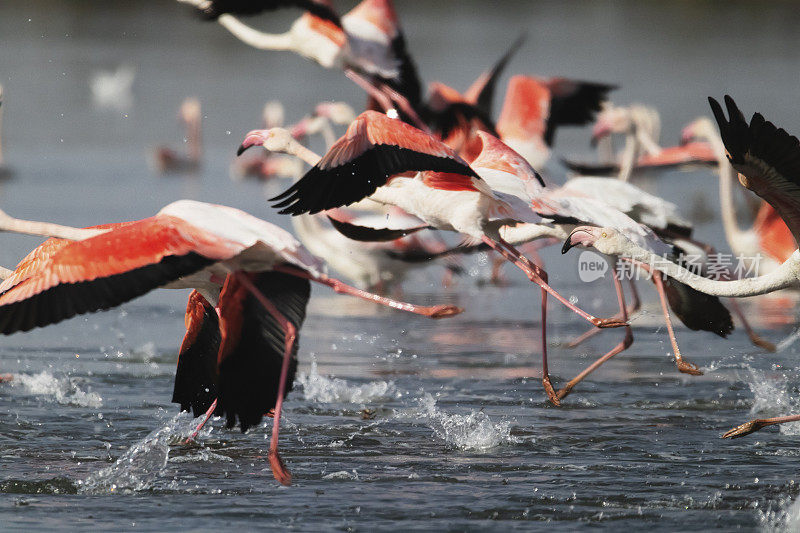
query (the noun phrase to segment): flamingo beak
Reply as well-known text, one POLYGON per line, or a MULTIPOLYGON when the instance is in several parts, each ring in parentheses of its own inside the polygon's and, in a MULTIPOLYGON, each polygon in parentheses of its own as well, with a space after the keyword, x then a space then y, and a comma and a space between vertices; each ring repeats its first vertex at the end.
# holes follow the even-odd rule
POLYGON ((261 146, 266 142, 266 137, 265 132, 268 130, 253 130, 247 134, 244 140, 237 150, 237 156, 239 156, 245 151, 251 147, 256 145, 261 146))
POLYGON ((595 234, 597 228, 584 226, 576 228, 572 231, 565 241, 561 251, 565 255, 570 249, 576 246, 591 246, 596 241, 597 237, 595 234))

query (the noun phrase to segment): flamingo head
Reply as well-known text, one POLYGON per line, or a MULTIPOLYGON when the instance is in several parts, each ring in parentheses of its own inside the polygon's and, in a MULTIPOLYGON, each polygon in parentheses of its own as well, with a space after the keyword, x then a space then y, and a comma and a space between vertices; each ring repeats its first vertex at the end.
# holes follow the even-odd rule
POLYGON ((684 127, 681 134, 681 144, 687 144, 694 141, 707 141, 713 138, 716 134, 716 127, 708 117, 699 117, 684 127))
POLYGON ((610 228, 590 226, 579 226, 572 231, 566 239, 562 248, 562 254, 566 253, 572 248, 576 246, 591 247, 601 253, 609 255, 619 255, 625 244, 625 238, 616 230, 610 228))
POLYGON ((356 119, 356 114, 352 107, 343 102, 324 102, 317 105, 315 109, 315 115, 317 116, 326 118, 335 124, 340 125, 348 125, 356 119))
POLYGON ((632 118, 629 109, 625 107, 618 107, 608 103, 604 103, 601 111, 598 115, 592 131, 592 145, 596 145, 599 140, 611 134, 624 133, 632 127, 632 118))
POLYGON ((294 140, 290 132, 282 128, 269 128, 271 129, 254 130, 248 133, 237 151, 237 155, 241 155, 244 151, 253 146, 262 146, 267 150, 271 152, 284 152, 294 140))

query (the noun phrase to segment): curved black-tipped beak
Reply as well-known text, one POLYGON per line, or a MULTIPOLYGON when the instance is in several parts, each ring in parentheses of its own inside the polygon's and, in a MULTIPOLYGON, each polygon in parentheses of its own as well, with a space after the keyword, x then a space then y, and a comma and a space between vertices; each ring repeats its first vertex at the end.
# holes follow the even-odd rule
POLYGON ((586 244, 579 238, 573 240, 573 237, 578 233, 586 233, 589 237, 593 237, 592 233, 582 228, 575 228, 569 235, 566 239, 563 245, 561 250, 562 254, 565 254, 572 248, 579 245, 586 244))
POLYGON ((576 245, 571 242, 571 234, 570 234, 563 244, 561 251, 562 254, 566 254, 569 250, 575 246, 576 245))
POLYGON ((251 146, 253 145, 245 146, 245 144, 241 144, 238 148, 236 153, 237 157, 239 156, 251 146))

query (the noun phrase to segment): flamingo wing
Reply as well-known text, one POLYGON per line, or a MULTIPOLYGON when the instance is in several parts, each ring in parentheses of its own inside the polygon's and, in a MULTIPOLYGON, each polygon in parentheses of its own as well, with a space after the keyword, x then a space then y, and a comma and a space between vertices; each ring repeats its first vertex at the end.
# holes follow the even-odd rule
POLYGON ((709 101, 732 165, 740 174, 740 181, 749 189, 772 205, 789 228, 797 244, 800 233, 800 140, 768 121, 759 113, 755 113, 748 124, 743 115, 731 97, 726 94, 725 99, 728 115, 727 120, 721 105, 711 97, 709 101))
POLYGON ((326 2, 317 0, 206 0, 197 6, 198 13, 204 20, 215 20, 224 14, 244 16, 256 15, 264 12, 293 7, 301 9, 321 19, 330 21, 341 28, 341 22, 338 14, 326 2))
POLYGON ((214 308, 198 291, 192 291, 188 301, 185 317, 186 333, 179 351, 172 402, 180 404, 181 411, 191 411, 196 418, 206 412, 218 394, 218 378, 217 361, 221 340, 219 320, 214 308))
POLYGON ((390 179, 406 172, 431 171, 454 173, 478 178, 476 173, 450 148, 432 136, 403 122, 374 111, 365 111, 349 126, 345 135, 336 142, 322 159, 291 187, 269 201, 279 201, 273 207, 281 209, 280 213, 296 215, 304 213, 314 213, 350 204, 372 195, 379 187, 388 183, 390 179))
POLYGON ((15 275, 0 286, 0 333, 7 334, 52 324, 76 315, 113 307, 142 295, 153 289, 199 271, 217 261, 231 258, 241 251, 241 245, 198 229, 179 218, 166 215, 157 216, 124 225, 102 234, 80 241, 73 241, 61 246, 39 264, 36 269, 27 271, 23 277, 15 275))
MULTIPOLYGON (((238 422, 243 432, 252 426, 259 424, 263 416, 276 404, 280 382, 281 368, 286 342, 286 333, 281 325, 239 281, 236 276, 228 276, 222 290, 219 303, 222 339, 217 362, 219 373, 218 411, 227 416, 227 427, 233 427, 238 422)), ((310 296, 310 282, 306 279, 277 272, 247 273, 255 286, 295 328, 298 333, 305 317, 307 303, 310 296)), ((296 356, 299 337, 299 332, 293 344, 286 391, 291 391, 297 366, 296 356)))
POLYGON ((602 102, 606 100, 609 92, 618 87, 614 85, 592 82, 573 80, 559 77, 550 79, 545 82, 549 89, 551 94, 550 111, 544 135, 544 139, 548 146, 552 146, 554 141, 556 129, 560 126, 580 126, 585 125, 593 121, 596 115, 600 111, 602 102))
POLYGON ((527 35, 522 32, 500 59, 489 69, 481 74, 479 78, 470 86, 464 94, 465 100, 476 105, 479 110, 483 112, 486 116, 491 117, 492 113, 492 106, 497 82, 509 62, 526 40, 527 35))

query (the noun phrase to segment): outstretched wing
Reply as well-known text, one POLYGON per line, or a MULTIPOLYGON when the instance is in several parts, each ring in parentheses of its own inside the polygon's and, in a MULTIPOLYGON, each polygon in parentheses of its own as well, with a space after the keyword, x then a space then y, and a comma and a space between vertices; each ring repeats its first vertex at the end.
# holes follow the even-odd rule
MULTIPOLYGON (((257 425, 268 411, 274 407, 277 399, 285 342, 285 332, 281 325, 239 281, 236 276, 228 276, 219 301, 223 339, 218 358, 219 382, 218 412, 226 414, 228 427, 233 427, 238 421, 243 432, 253 425, 257 425)), ((248 274, 255 286, 295 328, 298 333, 305 318, 306 305, 310 296, 310 282, 305 279, 277 272, 263 272, 256 274, 248 274)), ((292 389, 297 365, 296 353, 299 337, 299 332, 292 348, 292 357, 287 378, 286 393, 292 389)))
POLYGON ((509 62, 525 41, 527 35, 523 32, 512 44, 503 56, 489 69, 482 74, 467 90, 464 94, 465 100, 475 104, 479 110, 483 112, 485 116, 491 117, 492 113, 492 106, 497 82, 509 62))
POLYGON ((403 122, 374 111, 364 111, 348 128, 347 132, 330 149, 324 157, 297 182, 281 194, 269 200, 278 202, 273 207, 281 209, 280 213, 296 215, 304 213, 314 213, 351 204, 373 194, 377 189, 399 174, 426 170, 461 174, 467 176, 477 177, 474 171, 450 148, 434 137, 403 122))
POLYGON ((759 113, 755 113, 748 124, 743 115, 731 97, 726 94, 725 99, 729 119, 726 119, 724 111, 717 101, 709 97, 709 101, 732 165, 740 174, 741 183, 773 206, 790 229, 797 243, 800 232, 800 140, 768 121, 759 113))
POLYGON ((552 146, 557 126, 581 126, 592 122, 601 108, 602 102, 606 100, 609 92, 618 88, 614 85, 593 82, 579 81, 564 78, 552 78, 546 82, 551 92, 550 112, 544 135, 544 139, 548 146, 552 146))
POLYGON ((121 226, 108 232, 85 240, 69 242, 55 250, 34 269, 28 269, 24 275, 14 275, 0 285, 0 333, 7 334, 52 324, 79 314, 110 308, 140 296, 156 288, 201 270, 211 263, 232 257, 241 250, 241 246, 198 229, 178 218, 166 215, 157 216, 121 226))
POLYGON ((201 18, 209 20, 215 20, 222 14, 245 16, 257 15, 263 12, 293 7, 302 9, 322 19, 330 21, 341 28, 341 22, 339 16, 326 2, 315 0, 207 0, 196 5, 201 18))

